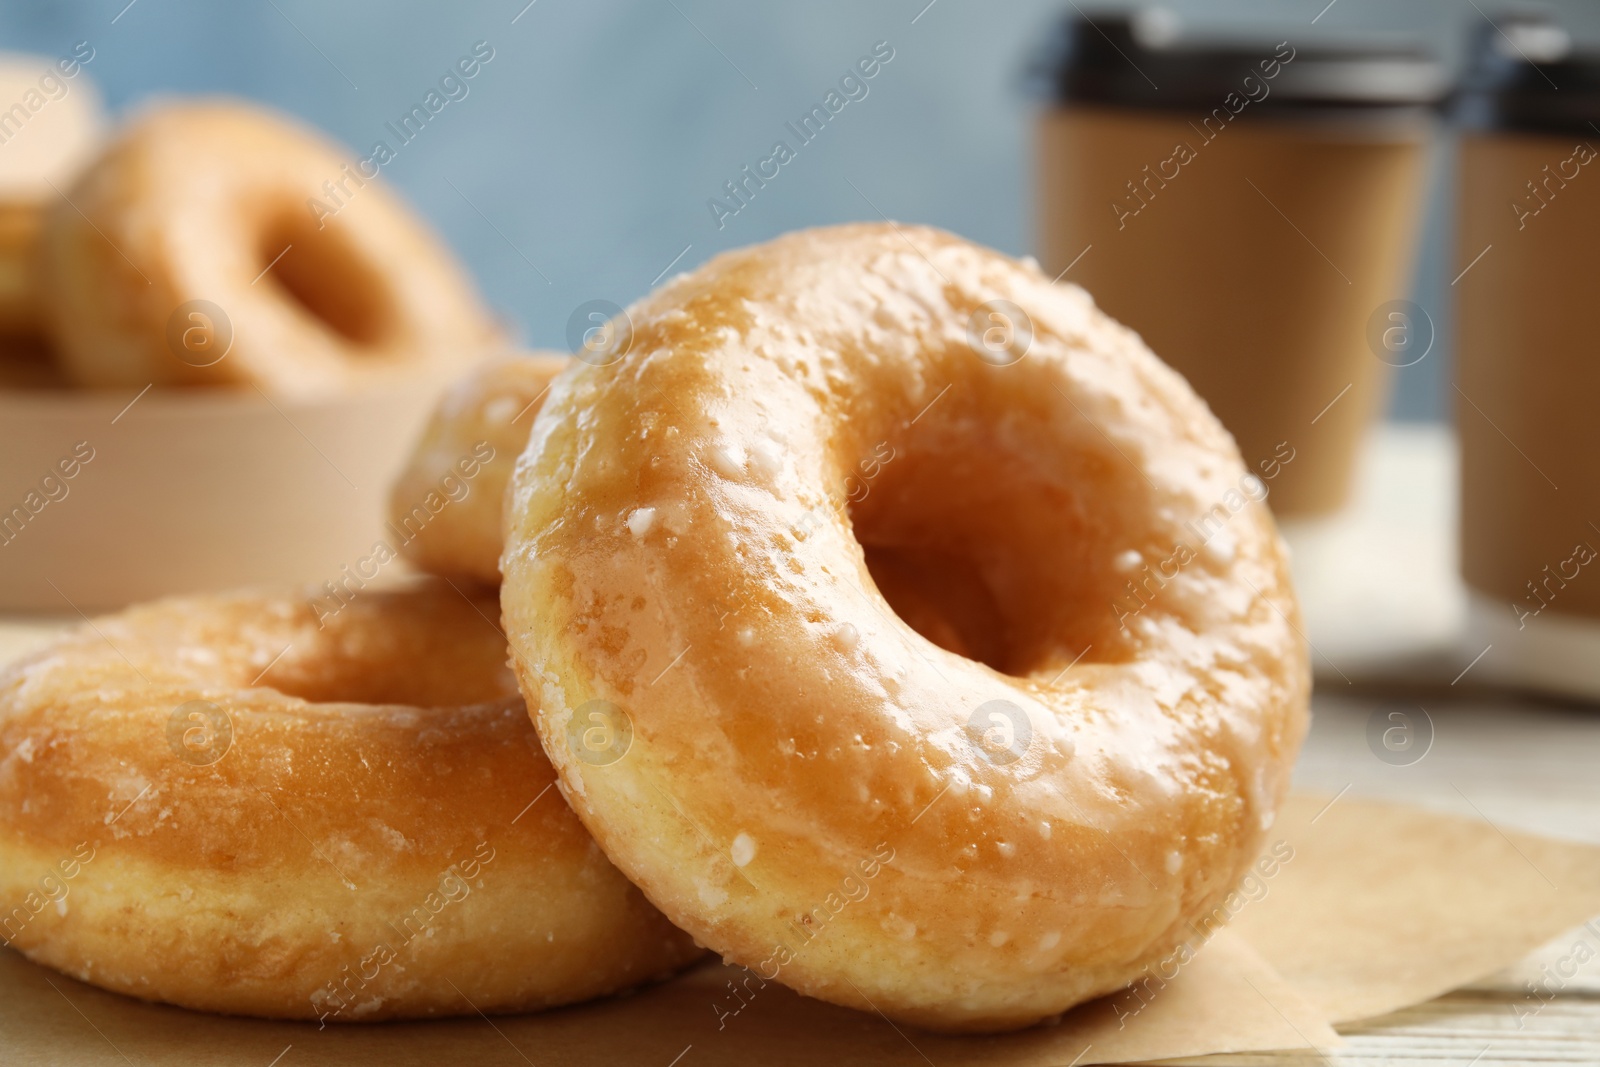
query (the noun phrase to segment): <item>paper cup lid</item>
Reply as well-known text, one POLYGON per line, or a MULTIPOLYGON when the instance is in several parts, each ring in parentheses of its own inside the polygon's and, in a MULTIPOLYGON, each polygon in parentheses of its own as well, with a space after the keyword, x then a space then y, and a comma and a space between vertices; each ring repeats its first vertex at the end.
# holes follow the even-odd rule
POLYGON ((1080 103, 1171 110, 1209 110, 1222 106, 1230 94, 1248 96, 1266 90, 1250 104, 1250 115, 1300 113, 1316 109, 1361 110, 1433 107, 1445 97, 1449 82, 1443 68, 1430 52, 1415 44, 1387 38, 1311 44, 1266 37, 1195 33, 1168 9, 1153 7, 1130 13, 1118 11, 1075 12, 1066 19, 1031 74, 1036 93, 1053 103, 1080 103))

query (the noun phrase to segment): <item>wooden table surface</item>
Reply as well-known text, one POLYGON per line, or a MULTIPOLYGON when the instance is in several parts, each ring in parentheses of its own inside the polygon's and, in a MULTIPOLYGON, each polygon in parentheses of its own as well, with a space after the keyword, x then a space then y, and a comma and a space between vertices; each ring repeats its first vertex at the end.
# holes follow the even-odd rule
MULTIPOLYGON (((1394 665, 1412 653, 1417 662, 1438 664, 1460 607, 1449 544, 1448 443, 1435 431, 1393 433, 1378 443, 1368 487, 1351 527, 1370 547, 1331 556, 1362 572, 1346 580, 1329 573, 1303 575, 1311 638, 1334 662, 1320 664, 1312 730, 1294 778, 1299 789, 1374 797, 1486 820, 1493 825, 1600 844, 1600 708, 1493 690, 1469 677, 1449 685, 1451 673, 1421 668, 1396 683, 1394 665), (1433 743, 1422 758, 1404 767, 1381 761, 1366 743, 1368 719, 1394 708, 1424 709, 1433 726, 1433 743)), ((1545 967, 1570 952, 1578 933, 1563 936, 1499 976, 1413 1008, 1340 1029, 1346 1043, 1325 1055, 1307 1052, 1215 1056, 1178 1062, 1214 1065, 1435 1065, 1600 1064, 1600 958, 1590 959, 1542 1008, 1526 989, 1545 967)), ((77 617, 45 620, 0 619, 0 664, 46 638, 77 617)), ((1396 901, 1396 907, 1428 907, 1427 901, 1396 901)))

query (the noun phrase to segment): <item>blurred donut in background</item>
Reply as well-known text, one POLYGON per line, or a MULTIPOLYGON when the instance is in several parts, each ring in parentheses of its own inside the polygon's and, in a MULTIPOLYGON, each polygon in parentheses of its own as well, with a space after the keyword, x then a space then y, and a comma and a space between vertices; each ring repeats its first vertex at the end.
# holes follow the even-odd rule
MULTIPOLYGON (((44 216, 92 154, 103 136, 106 124, 101 93, 82 68, 94 57, 94 49, 84 41, 61 58, 0 52, 0 335, 29 335, 41 330, 42 322, 36 256, 44 216)), ((0 384, 11 385, 10 375, 0 370, 0 384)), ((0 355, 0 365, 11 361, 0 355)))
POLYGON ((421 375, 455 376, 497 345, 499 330, 454 255, 385 183, 363 176, 348 154, 305 126, 262 108, 232 100, 159 103, 127 124, 52 210, 43 239, 44 282, 52 328, 68 376, 88 387, 163 385, 254 385, 271 395, 310 397, 421 375), (311 204, 331 181, 347 194, 336 219, 323 217, 311 204))

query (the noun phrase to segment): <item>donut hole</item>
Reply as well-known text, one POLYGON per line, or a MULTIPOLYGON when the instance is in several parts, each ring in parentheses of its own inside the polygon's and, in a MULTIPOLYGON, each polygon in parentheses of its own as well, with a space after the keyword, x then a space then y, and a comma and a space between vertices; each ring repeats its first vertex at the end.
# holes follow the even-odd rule
POLYGON ((863 545, 868 569, 879 591, 901 619, 934 644, 955 653, 1002 670, 1010 652, 1007 642, 1008 623, 977 561, 958 553, 938 548, 868 544, 863 545))
POLYGON ((334 223, 319 230, 302 206, 298 211, 285 211, 263 230, 257 251, 260 274, 258 284, 269 284, 314 321, 341 338, 357 346, 370 347, 381 343, 394 316, 389 295, 374 265, 357 251, 344 229, 334 223))
POLYGON ((323 615, 321 628, 292 643, 257 683, 310 702, 445 707, 501 701, 518 695, 514 677, 507 666, 505 645, 484 639, 483 628, 491 627, 497 608, 491 601, 475 606, 451 590, 430 597, 365 591, 332 615, 323 615))
POLYGON ((1151 526, 1144 514, 1146 488, 1136 471, 1104 445, 1052 423, 1047 406, 1030 412, 1028 399, 1014 395, 1004 409, 987 406, 1000 401, 973 389, 967 409, 947 400, 948 411, 921 420, 890 446, 869 447, 866 454, 895 454, 870 480, 855 469, 850 521, 877 590, 901 619, 937 646, 1018 678, 1044 671, 1052 676, 1070 662, 1122 662, 1132 657, 1131 635, 1123 629, 1116 605, 1128 580, 1113 564, 1151 526), (1006 410, 1004 430, 988 412, 1006 410))

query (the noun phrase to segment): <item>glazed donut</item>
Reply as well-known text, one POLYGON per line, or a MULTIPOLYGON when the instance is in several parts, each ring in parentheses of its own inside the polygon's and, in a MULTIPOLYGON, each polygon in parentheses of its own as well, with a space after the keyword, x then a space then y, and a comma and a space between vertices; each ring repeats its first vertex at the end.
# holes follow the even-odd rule
POLYGON ((44 331, 37 251, 44 218, 50 204, 57 201, 94 150, 103 133, 104 119, 100 94, 82 67, 85 58, 93 59, 93 49, 84 42, 70 55, 57 58, 0 52, 0 99, 10 104, 3 131, 4 151, 0 153, 0 335, 37 336, 44 331))
POLYGON ((666 975, 699 954, 607 861, 553 789, 553 776, 509 673, 492 597, 469 600, 441 583, 408 590, 363 592, 332 613, 291 594, 244 594, 162 601, 87 625, 0 674, 0 938, 33 959, 115 992, 194 1008, 258 1016, 348 1021, 525 1010, 586 999, 666 975))
POLYGON ((414 374, 455 375, 497 343, 495 328, 456 261, 385 185, 311 132, 279 116, 244 104, 213 101, 160 106, 135 121, 95 160, 49 217, 42 243, 50 316, 67 368, 79 384, 98 387, 161 384, 253 384, 273 394, 311 396, 414 374))
POLYGON ((500 359, 483 365, 444 394, 390 495, 390 525, 400 538, 402 555, 422 571, 494 585, 500 582, 501 523, 505 492, 515 460, 527 442, 533 422, 553 377, 571 361, 566 357, 546 352, 500 359))
POLYGON ((803 232, 719 257, 631 307, 632 347, 558 377, 514 474, 502 568, 502 610, 522 688, 569 800, 609 856, 670 919, 726 958, 807 994, 936 1030, 981 1031, 1020 1027, 1124 986, 1184 943, 1254 861, 1284 793, 1308 717, 1309 672, 1283 547, 1229 436, 1183 381, 1075 287, 1055 285, 1037 269, 928 228, 857 225, 803 232), (992 611, 991 643, 953 654, 897 617, 894 589, 932 576, 944 587, 920 592, 919 613, 992 611), (592 736, 628 738, 620 758, 592 759, 592 736), (873 554, 887 552, 908 572, 875 585, 873 554))

